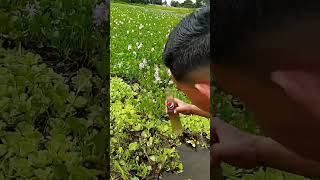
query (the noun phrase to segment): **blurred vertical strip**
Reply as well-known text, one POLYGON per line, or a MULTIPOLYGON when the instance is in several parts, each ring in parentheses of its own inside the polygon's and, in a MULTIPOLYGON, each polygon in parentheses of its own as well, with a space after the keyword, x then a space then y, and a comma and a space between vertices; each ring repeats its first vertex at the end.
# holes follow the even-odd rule
POLYGON ((107 68, 106 69, 107 73, 106 77, 107 89, 107 93, 109 97, 105 100, 107 100, 107 106, 106 106, 108 109, 106 115, 107 131, 106 132, 107 139, 106 156, 106 170, 105 168, 106 175, 106 179, 110 179, 110 164, 111 166, 110 157, 110 0, 106 0, 107 12, 106 17, 107 15, 107 22, 106 43, 106 48, 104 52, 105 56, 105 63, 107 68))
MULTIPOLYGON (((211 103, 210 110, 210 152, 210 158, 212 155, 212 149, 214 148, 214 144, 218 143, 219 139, 215 130, 214 123, 214 117, 217 111, 217 107, 215 104, 216 101, 215 96, 216 89, 215 84, 213 67, 213 63, 211 61, 210 70, 210 105, 211 103)), ((216 24, 215 20, 216 12, 216 0, 212 0, 210 3, 211 14, 210 23, 211 28, 210 37, 210 44, 211 58, 215 57, 213 55, 215 51, 215 44, 214 44, 216 29, 216 24)), ((210 178, 212 180, 218 180, 222 179, 222 169, 220 168, 214 168, 210 167, 210 178)), ((210 166, 211 166, 211 163, 210 162, 210 166)))
POLYGON ((101 180, 109 179, 110 173, 109 143, 110 139, 109 113, 110 51, 110 15, 110 0, 0 0, 0 135, 0 161, 4 164, 0 168, 0 179, 96 179, 101 180))

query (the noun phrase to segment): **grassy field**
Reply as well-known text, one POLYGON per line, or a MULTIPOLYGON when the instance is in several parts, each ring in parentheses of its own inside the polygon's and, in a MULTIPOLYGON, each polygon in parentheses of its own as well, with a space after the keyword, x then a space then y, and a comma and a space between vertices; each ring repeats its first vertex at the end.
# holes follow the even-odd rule
POLYGON ((197 9, 185 8, 180 7, 178 8, 170 7, 158 5, 146 5, 145 7, 153 9, 163 10, 164 11, 176 13, 185 14, 194 12, 197 9))
POLYGON ((183 138, 177 137, 172 131, 169 121, 164 112, 165 90, 170 89, 175 96, 187 101, 185 97, 175 89, 173 85, 167 70, 162 63, 162 52, 168 35, 172 29, 186 14, 181 14, 181 9, 171 8, 161 9, 157 6, 136 6, 125 4, 111 3, 111 98, 111 169, 112 179, 133 179, 156 178, 160 177, 163 172, 167 172, 178 173, 183 171, 183 165, 180 160, 176 147, 182 143, 186 143, 194 147, 207 147, 209 138, 209 120, 195 116, 181 116, 183 126, 185 130, 183 138))

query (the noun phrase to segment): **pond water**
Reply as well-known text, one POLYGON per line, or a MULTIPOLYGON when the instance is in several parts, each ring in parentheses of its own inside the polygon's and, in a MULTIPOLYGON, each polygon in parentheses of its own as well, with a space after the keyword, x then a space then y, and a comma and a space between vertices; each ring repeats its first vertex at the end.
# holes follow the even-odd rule
POLYGON ((177 149, 180 155, 181 160, 183 164, 184 168, 183 172, 179 174, 172 174, 166 173, 162 176, 162 180, 189 180, 187 179, 194 180, 210 180, 210 150, 208 149, 198 149, 196 150, 184 144, 177 148, 177 149))

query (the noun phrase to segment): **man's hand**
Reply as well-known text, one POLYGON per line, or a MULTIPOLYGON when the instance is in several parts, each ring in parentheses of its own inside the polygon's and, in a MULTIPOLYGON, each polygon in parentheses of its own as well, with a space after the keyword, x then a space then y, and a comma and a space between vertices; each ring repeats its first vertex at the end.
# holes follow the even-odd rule
MULTIPOLYGON (((178 106, 174 109, 174 113, 176 114, 179 113, 183 114, 188 115, 192 114, 201 116, 205 117, 209 117, 210 115, 210 113, 202 110, 196 106, 191 104, 186 103, 180 100, 181 99, 174 98, 174 103, 178 104, 176 105, 178 106)), ((167 106, 166 109, 166 113, 168 113, 167 110, 167 106)), ((166 103, 167 105, 167 100, 166 103)))
POLYGON ((254 135, 249 134, 241 131, 222 121, 214 117, 213 122, 214 126, 214 130, 217 134, 219 138, 219 143, 212 145, 211 154, 211 168, 219 168, 222 161, 238 167, 247 168, 252 168, 256 167, 260 165, 259 163, 257 147, 257 142, 259 141, 259 137, 254 135))
MULTIPOLYGON (((174 103, 178 105, 177 106, 174 110, 174 113, 181 113, 187 115, 193 114, 193 105, 189 104, 186 103, 176 98, 174 98, 174 103)), ((167 112, 167 107, 166 109, 166 114, 167 112)), ((166 102, 165 104, 167 104, 167 99, 166 102)))
POLYGON ((213 170, 219 168, 222 161, 241 168, 253 168, 259 166, 266 166, 301 175, 308 176, 320 177, 320 163, 303 157, 289 150, 277 142, 270 138, 261 136, 252 135, 241 131, 222 121, 217 118, 213 118, 213 131, 216 131, 219 138, 219 143, 212 145, 211 154, 211 167, 213 170))

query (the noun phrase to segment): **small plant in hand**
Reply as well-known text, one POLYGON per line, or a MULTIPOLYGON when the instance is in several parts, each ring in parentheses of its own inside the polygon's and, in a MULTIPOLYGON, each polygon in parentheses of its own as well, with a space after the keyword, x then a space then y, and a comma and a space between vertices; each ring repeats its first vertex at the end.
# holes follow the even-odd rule
POLYGON ((173 131, 179 135, 181 135, 183 131, 183 130, 180 119, 179 114, 175 113, 174 111, 177 106, 172 95, 168 94, 167 99, 166 97, 167 105, 167 113, 171 122, 171 124, 173 131))

